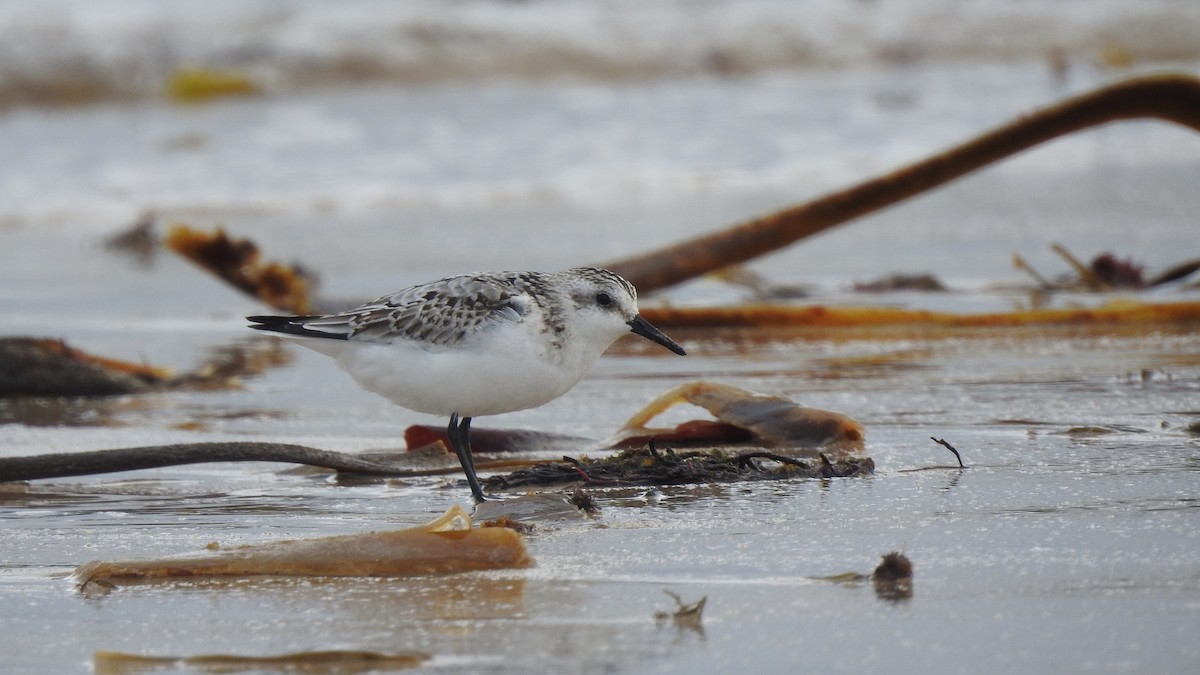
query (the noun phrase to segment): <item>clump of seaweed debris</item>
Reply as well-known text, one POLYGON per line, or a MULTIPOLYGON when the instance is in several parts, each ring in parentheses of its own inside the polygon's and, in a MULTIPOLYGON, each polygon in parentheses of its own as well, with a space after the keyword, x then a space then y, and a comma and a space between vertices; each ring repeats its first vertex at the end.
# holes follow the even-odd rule
POLYGON ((539 464, 504 475, 492 476, 483 481, 487 488, 493 490, 509 490, 525 487, 580 483, 591 486, 670 485, 694 483, 714 483, 755 480, 775 480, 793 478, 859 477, 874 474, 874 461, 868 457, 844 457, 831 461, 823 454, 814 459, 797 459, 762 451, 752 451, 732 453, 722 449, 677 453, 669 449, 659 451, 652 443, 645 447, 628 449, 614 455, 598 459, 564 457, 561 462, 539 464))
POLYGON ((139 393, 163 386, 172 379, 170 372, 164 369, 99 357, 71 347, 60 339, 29 337, 2 337, 0 341, 0 398, 30 396, 106 396, 139 393))
POLYGON ((658 611, 654 613, 655 622, 661 625, 670 619, 676 627, 691 629, 703 634, 702 616, 707 600, 707 596, 702 597, 694 603, 684 603, 680 595, 664 588, 664 593, 671 597, 676 603, 676 608, 674 612, 658 611))
POLYGON ((214 351, 212 358, 193 371, 176 375, 170 369, 99 356, 71 346, 61 339, 40 337, 0 337, 0 399, 35 397, 98 397, 128 395, 168 389, 223 389, 237 387, 240 377, 258 374, 269 368, 286 363, 290 357, 276 346, 265 348, 260 345, 233 345, 214 351))
POLYGON ((1180 263, 1153 276, 1147 276, 1144 266, 1130 258, 1119 258, 1109 251, 1096 255, 1089 264, 1085 264, 1064 246, 1056 243, 1050 247, 1057 254, 1072 268, 1075 276, 1068 276, 1055 280, 1050 280, 1038 272, 1018 254, 1013 255, 1014 266, 1028 273, 1037 283, 1040 290, 1083 290, 1104 292, 1116 289, 1129 290, 1142 290, 1185 279, 1200 269, 1200 260, 1191 260, 1180 263))
POLYGON ((309 296, 313 280, 311 274, 297 267, 263 260, 259 248, 251 240, 230 238, 220 227, 210 233, 202 232, 183 225, 176 225, 169 231, 165 244, 171 249, 246 293, 277 309, 302 314, 312 311, 309 296))
POLYGON ((899 601, 910 599, 913 595, 913 565, 910 559, 901 552, 893 551, 882 556, 881 561, 871 576, 872 585, 877 596, 882 600, 899 601))
POLYGON ((892 551, 881 556, 880 562, 870 575, 852 572, 822 577, 813 577, 817 579, 847 585, 857 585, 870 581, 878 599, 890 601, 901 601, 911 599, 913 595, 913 587, 914 565, 906 555, 899 551, 892 551))

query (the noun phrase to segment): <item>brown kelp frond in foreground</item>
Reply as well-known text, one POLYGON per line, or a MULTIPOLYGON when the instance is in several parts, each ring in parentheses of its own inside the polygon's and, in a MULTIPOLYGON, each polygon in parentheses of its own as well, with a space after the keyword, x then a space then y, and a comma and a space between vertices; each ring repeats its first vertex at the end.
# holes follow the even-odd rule
POLYGON ((644 294, 761 256, 853 219, 897 203, 1057 137, 1113 121, 1150 118, 1173 122, 1200 131, 1200 78, 1183 74, 1159 74, 1129 78, 1022 116, 1012 122, 951 149, 918 162, 835 193, 693 239, 602 265, 629 280, 644 294))
POLYGON ((167 236, 166 246, 239 289, 276 309, 297 314, 306 314, 312 311, 309 293, 314 281, 308 273, 294 266, 262 261, 258 247, 248 239, 231 239, 220 227, 208 234, 180 224, 172 227, 167 236))
POLYGON ((99 650, 93 654, 93 671, 98 675, 116 675, 142 673, 164 669, 222 673, 268 670, 272 672, 310 672, 367 673, 414 668, 431 658, 431 654, 415 651, 382 653, 373 651, 330 650, 289 653, 269 656, 251 656, 220 654, 210 654, 190 656, 151 656, 99 650))
POLYGON ((533 564, 521 535, 513 529, 502 527, 474 528, 469 514, 457 504, 440 517, 423 525, 397 531, 271 542, 227 548, 218 546, 203 554, 151 560, 112 562, 90 562, 76 569, 74 577, 82 589, 92 583, 106 584, 205 577, 294 576, 317 577, 371 576, 411 576, 494 569, 523 568, 533 564))

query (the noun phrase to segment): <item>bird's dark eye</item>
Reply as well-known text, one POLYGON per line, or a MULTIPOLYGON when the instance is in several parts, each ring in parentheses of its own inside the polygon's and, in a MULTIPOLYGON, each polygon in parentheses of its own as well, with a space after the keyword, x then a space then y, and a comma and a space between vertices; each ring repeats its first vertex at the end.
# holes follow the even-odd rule
POLYGON ((598 304, 603 307, 609 306, 613 301, 612 297, 606 293, 602 292, 596 294, 595 299, 598 304))

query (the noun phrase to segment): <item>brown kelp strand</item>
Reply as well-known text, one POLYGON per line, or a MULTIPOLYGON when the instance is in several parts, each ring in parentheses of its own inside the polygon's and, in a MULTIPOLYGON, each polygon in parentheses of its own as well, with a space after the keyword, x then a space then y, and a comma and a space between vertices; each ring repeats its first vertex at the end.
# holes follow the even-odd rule
POLYGON ((540 464, 505 475, 492 476, 482 481, 488 489, 499 491, 574 484, 580 484, 592 487, 609 487, 639 485, 667 485, 803 478, 856 477, 871 475, 874 471, 874 461, 868 457, 851 457, 831 460, 823 455, 811 460, 798 459, 761 451, 739 453, 720 450, 678 452, 646 448, 627 449, 615 455, 597 459, 565 457, 558 462, 540 464))

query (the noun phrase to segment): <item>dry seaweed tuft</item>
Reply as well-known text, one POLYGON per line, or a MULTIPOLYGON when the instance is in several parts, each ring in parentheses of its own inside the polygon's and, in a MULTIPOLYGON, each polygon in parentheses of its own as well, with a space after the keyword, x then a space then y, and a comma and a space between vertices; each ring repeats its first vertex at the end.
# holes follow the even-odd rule
POLYGON ((581 487, 577 487, 568 499, 569 503, 577 508, 588 516, 598 516, 601 510, 594 497, 587 491, 581 487))
POLYGON ((882 556, 881 561, 871 576, 872 585, 877 597, 883 600, 896 601, 909 600, 913 595, 913 563, 901 552, 893 551, 882 556))
POLYGON ((913 575, 913 564, 904 554, 894 550, 882 556, 881 561, 872 574, 873 580, 894 581, 902 579, 911 579, 913 575))

